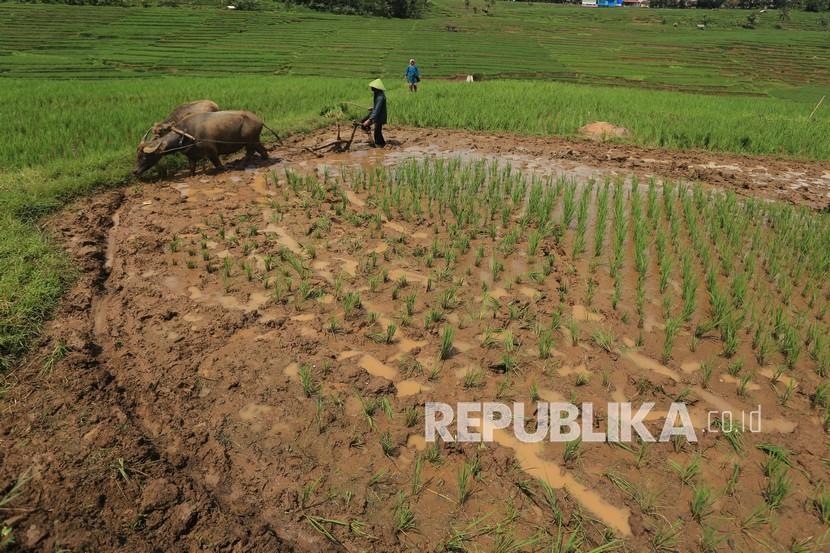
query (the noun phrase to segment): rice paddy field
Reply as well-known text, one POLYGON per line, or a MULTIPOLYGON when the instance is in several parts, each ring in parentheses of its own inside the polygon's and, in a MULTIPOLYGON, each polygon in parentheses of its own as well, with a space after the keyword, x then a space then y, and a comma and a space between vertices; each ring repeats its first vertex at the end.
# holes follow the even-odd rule
POLYGON ((526 3, 470 4, 440 0, 422 20, 396 20, 334 15, 275 4, 255 13, 202 7, 118 7, 0 4, 0 111, 0 227, 0 551, 245 551, 626 552, 827 551, 830 547, 830 218, 829 110, 818 102, 830 87, 828 24, 822 14, 762 12, 750 29, 745 10, 595 10, 526 3), (208 97, 226 109, 251 109, 282 136, 266 160, 227 159, 227 169, 187 176, 173 155, 141 180, 129 176, 140 137, 178 103, 208 97), (517 435, 544 432, 547 402, 573 403, 590 430, 603 432, 614 417, 608 403, 654 404, 642 425, 657 437, 670 410, 682 404, 696 435, 655 443, 640 438, 522 442, 517 435), (497 402, 525 407, 515 426, 497 430, 485 444, 425 440, 426 402, 497 402), (390 109, 387 149, 372 149, 361 131, 349 152, 331 153, 324 147, 369 105, 368 78, 386 79, 390 109), (408 57, 417 57, 425 78, 418 94, 408 94, 399 76, 408 57), (604 120, 627 129, 622 138, 587 140, 582 126, 604 120), (484 81, 454 82, 469 73, 484 81))

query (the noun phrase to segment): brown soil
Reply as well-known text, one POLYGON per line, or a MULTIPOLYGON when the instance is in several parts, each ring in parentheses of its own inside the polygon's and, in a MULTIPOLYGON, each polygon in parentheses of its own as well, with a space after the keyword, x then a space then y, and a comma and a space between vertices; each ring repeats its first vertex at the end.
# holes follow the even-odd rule
MULTIPOLYGON (((355 227, 335 212, 335 198, 327 197, 319 208, 307 210, 301 197, 289 192, 282 169, 320 176, 339 165, 395 164, 411 156, 492 157, 529 171, 578 175, 635 174, 699 180, 749 194, 817 207, 827 205, 830 177, 826 164, 689 152, 669 153, 630 146, 437 130, 390 129, 387 134, 400 144, 379 152, 358 144, 354 152, 318 158, 301 149, 330 139, 331 130, 294 138, 274 152, 287 158, 274 166, 277 184, 263 165, 148 184, 86 198, 49 220, 47 227, 74 259, 81 278, 64 300, 32 355, 11 377, 16 381, 3 402, 0 486, 8 486, 22 473, 31 479, 2 515, 25 551, 123 551, 431 551, 482 514, 492 529, 471 539, 483 550, 493 550, 500 534, 527 538, 538 526, 556 532, 536 479, 547 479, 557 490, 566 525, 580 518, 588 541, 599 544, 606 529, 625 539, 630 551, 646 551, 660 523, 603 476, 612 469, 656 496, 662 518, 687 518, 678 549, 695 550, 703 527, 687 519, 690 491, 667 466, 670 459, 686 464, 693 454, 703 455, 702 477, 720 490, 735 459, 724 438, 701 432, 698 444, 655 444, 635 470, 630 451, 602 444, 584 444, 579 461, 562 466, 562 444, 528 447, 504 435, 486 447, 450 444, 441 447, 441 464, 424 463, 421 488, 410 501, 417 529, 396 533, 391 519, 398 491, 411 492, 423 420, 407 428, 403 414, 408 407, 423 412, 423 401, 493 400, 504 378, 498 372, 501 351, 480 343, 485 326, 510 328, 520 345, 517 355, 525 369, 514 377, 500 401, 529 401, 529 385, 537 384, 541 398, 604 402, 626 398, 655 401, 660 409, 690 386, 694 417, 708 408, 752 409, 762 403, 769 433, 745 436, 746 456, 738 490, 717 500, 711 524, 729 536, 721 550, 752 549, 757 538, 784 545, 823 531, 809 504, 816 484, 825 477, 825 438, 805 392, 815 387, 810 371, 798 372, 799 389, 784 410, 764 375, 748 397, 737 397, 734 382, 715 376, 709 392, 698 386, 699 361, 717 355, 719 345, 704 338, 693 355, 682 333, 669 367, 657 363, 662 342, 659 305, 650 305, 643 348, 606 352, 586 340, 574 346, 563 332, 550 364, 539 361, 532 327, 510 325, 506 305, 525 306, 547 320, 558 302, 556 284, 573 290, 567 301, 585 334, 599 324, 627 342, 638 331, 611 310, 608 283, 602 281, 592 311, 579 306, 585 286, 569 273, 568 247, 545 244, 559 259, 544 287, 527 280, 505 289, 489 284, 501 305, 486 321, 469 321, 467 306, 478 305, 486 271, 472 270, 446 320, 457 328, 454 353, 433 380, 425 375, 436 363, 441 328, 423 329, 423 316, 440 295, 423 290, 429 270, 415 262, 413 251, 447 235, 438 221, 396 222, 355 227), (741 532, 738 524, 760 501, 762 453, 754 447, 761 442, 781 443, 795 453, 792 491, 772 524, 741 532), (298 302, 298 278, 283 304, 256 278, 282 246, 302 254, 301 244, 316 246, 308 281, 324 295, 298 302), (412 326, 400 326, 392 344, 378 343, 368 337, 399 317, 402 302, 390 300, 394 281, 405 274, 409 283, 400 295, 417 294, 412 326), (462 459, 480 458, 481 474, 464 506, 457 504, 457 476, 462 459), (338 274, 348 289, 361 290, 365 309, 349 319, 333 295, 338 274), (377 251, 392 280, 368 291, 367 251, 377 251), (396 415, 391 419, 378 408, 371 430, 358 400, 388 399, 396 415), (306 397, 299 382, 299 365, 312 366, 323 400, 306 397), (308 522, 314 516, 366 524, 352 527, 321 523, 340 543, 330 542, 308 522), (484 387, 464 389, 460 381, 470 367, 484 367, 484 387), (333 222, 331 228, 318 236, 312 224, 323 214, 333 222), (384 456, 378 439, 388 432, 394 452, 384 456), (575 372, 592 373, 587 385, 574 387, 575 372), (221 276, 223 259, 234 259, 230 277, 221 276), (332 334, 326 325, 334 315, 343 327, 332 334), (206 272, 201 245, 216 268, 206 272), (367 323, 367 310, 381 315, 375 326, 367 323), (240 263, 250 266, 256 277, 248 281, 240 263), (514 509, 518 517, 493 530, 514 509), (58 343, 66 346, 66 355, 52 355, 58 343), (609 384, 601 384, 602 370, 609 369, 609 384), (426 373, 406 370, 418 361, 426 373)), ((363 193, 348 191, 349 209, 358 214, 376 211, 363 193)), ((518 253, 505 266, 510 278, 528 272, 531 261, 518 253)))

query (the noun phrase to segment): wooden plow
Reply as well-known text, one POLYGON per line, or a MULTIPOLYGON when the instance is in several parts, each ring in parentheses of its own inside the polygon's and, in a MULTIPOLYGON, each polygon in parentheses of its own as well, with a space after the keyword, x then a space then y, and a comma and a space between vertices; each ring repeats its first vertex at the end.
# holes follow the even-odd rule
MULTIPOLYGON (((304 148, 318 157, 324 157, 321 152, 332 153, 341 153, 349 151, 353 143, 357 130, 362 127, 361 122, 353 121, 351 133, 348 140, 341 137, 341 128, 339 122, 337 125, 337 136, 335 140, 325 144, 312 148, 308 147, 304 148)), ((363 129, 370 138, 371 136, 369 130, 363 129)))

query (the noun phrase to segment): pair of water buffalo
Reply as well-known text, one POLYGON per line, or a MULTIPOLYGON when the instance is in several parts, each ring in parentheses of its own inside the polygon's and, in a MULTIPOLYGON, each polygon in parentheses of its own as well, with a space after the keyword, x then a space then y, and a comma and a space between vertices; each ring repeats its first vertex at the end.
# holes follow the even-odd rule
POLYGON ((223 168, 219 154, 229 154, 246 148, 246 159, 250 159, 255 152, 261 155, 263 159, 268 159, 268 153, 260 140, 261 131, 265 126, 262 120, 250 111, 221 111, 215 102, 208 100, 200 100, 178 106, 167 119, 154 125, 144 136, 138 148, 137 160, 133 175, 140 175, 155 165, 163 156, 173 153, 180 152, 187 156, 190 162, 190 174, 195 174, 196 163, 199 159, 208 158, 217 169, 223 168), (151 132, 152 138, 146 139, 151 132))

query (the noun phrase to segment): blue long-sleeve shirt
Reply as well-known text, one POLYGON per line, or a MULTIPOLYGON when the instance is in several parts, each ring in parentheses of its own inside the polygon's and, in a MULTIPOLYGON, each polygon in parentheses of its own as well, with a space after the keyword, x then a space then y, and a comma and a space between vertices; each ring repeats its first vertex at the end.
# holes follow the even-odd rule
POLYGON ((409 83, 417 83, 420 79, 419 68, 415 65, 408 65, 406 71, 406 78, 409 83))
POLYGON ((374 95, 374 107, 368 118, 378 124, 385 124, 387 121, 387 104, 385 95, 383 91, 377 90, 374 95))

